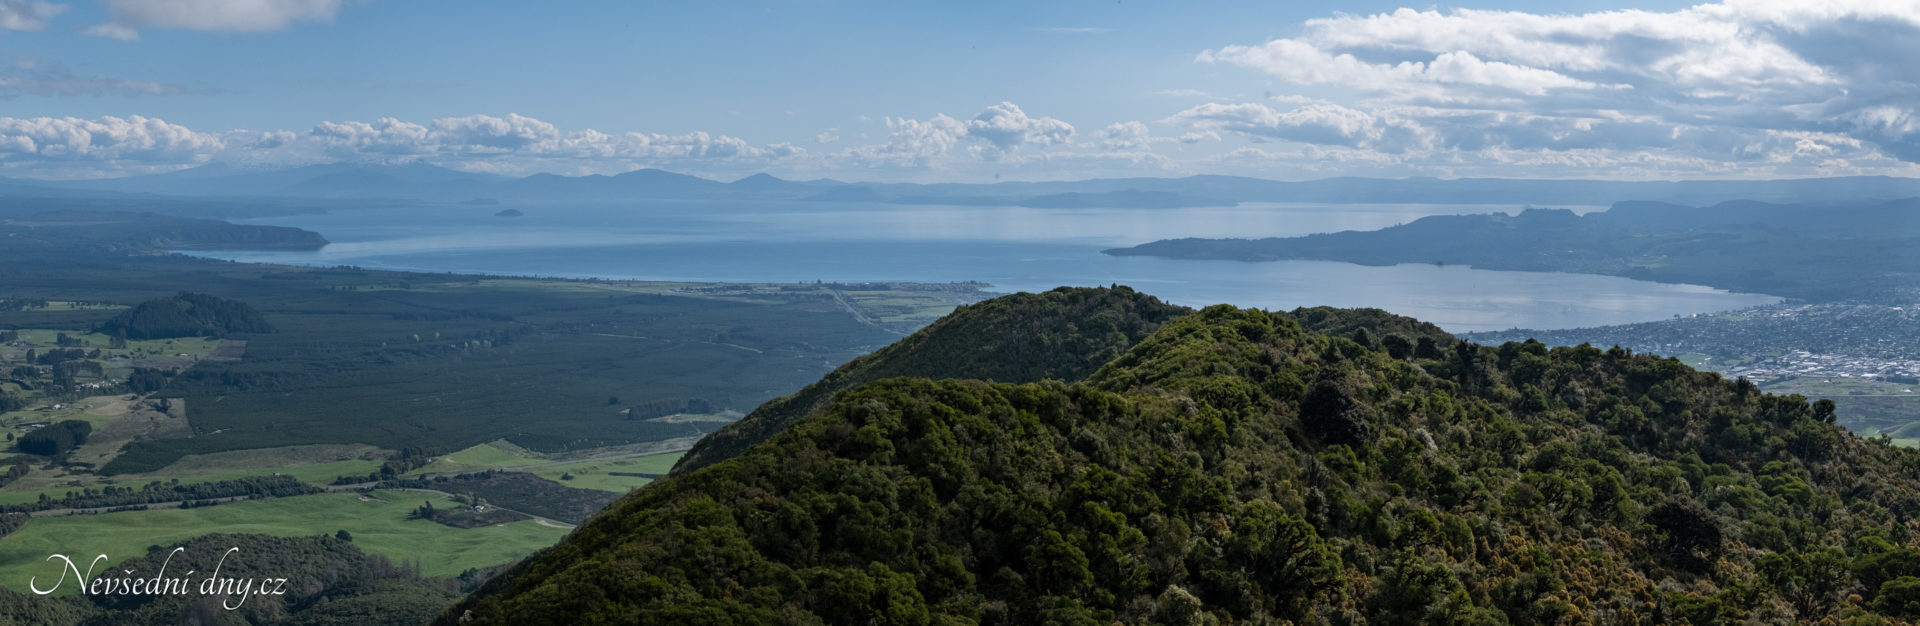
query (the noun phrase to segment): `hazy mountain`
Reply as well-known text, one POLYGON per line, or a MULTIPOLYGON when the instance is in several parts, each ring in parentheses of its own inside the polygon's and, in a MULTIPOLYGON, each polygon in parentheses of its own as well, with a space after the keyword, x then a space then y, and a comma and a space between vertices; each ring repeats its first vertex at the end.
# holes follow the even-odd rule
POLYGON ((1693 284, 1821 302, 1860 301, 1907 304, 1920 292, 1920 228, 1920 200, 1907 200, 1856 205, 1779 205, 1740 200, 1702 208, 1649 202, 1622 202, 1607 211, 1577 215, 1565 209, 1532 209, 1512 214, 1439 215, 1373 231, 1349 231, 1280 238, 1244 239, 1171 238, 1104 252, 1109 255, 1244 261, 1321 260, 1373 265, 1416 263, 1467 265, 1480 269, 1601 274, 1672 283, 1693 284))
POLYGON ((727 184, 712 180, 655 169, 641 169, 613 176, 589 175, 576 177, 542 174, 497 183, 486 192, 493 197, 527 200, 614 200, 638 198, 689 198, 718 195, 732 195, 727 184))
POLYGON ((789 181, 763 173, 759 173, 728 183, 730 188, 749 193, 764 194, 787 194, 796 196, 818 192, 822 189, 841 185, 836 181, 813 182, 789 181))
POLYGON ((54 189, 150 193, 171 195, 333 198, 385 198, 403 200, 452 201, 481 196, 533 200, 614 200, 656 198, 689 199, 833 199, 852 192, 833 192, 838 188, 855 187, 868 190, 845 201, 929 204, 1059 207, 1166 207, 1253 202, 1328 203, 1396 203, 1599 206, 1632 199, 1699 206, 1741 199, 1777 203, 1813 203, 1883 201, 1920 196, 1920 179, 1863 177, 1753 181, 1626 181, 1408 178, 1404 179, 1337 178, 1294 182, 1212 175, 1177 178, 1122 178, 1073 181, 966 184, 861 183, 830 180, 790 181, 762 173, 727 182, 647 168, 617 175, 568 176, 541 174, 518 178, 455 171, 420 162, 400 164, 335 163, 276 170, 246 170, 218 163, 170 173, 90 181, 0 181, 0 194, 13 185, 54 189))
POLYGON ((1018 206, 1034 208, 1111 208, 1134 209, 1165 209, 1210 206, 1235 206, 1235 202, 1188 196, 1179 193, 1164 191, 1144 191, 1129 189, 1120 191, 1083 193, 1071 192, 1034 197, 1018 201, 1018 206))

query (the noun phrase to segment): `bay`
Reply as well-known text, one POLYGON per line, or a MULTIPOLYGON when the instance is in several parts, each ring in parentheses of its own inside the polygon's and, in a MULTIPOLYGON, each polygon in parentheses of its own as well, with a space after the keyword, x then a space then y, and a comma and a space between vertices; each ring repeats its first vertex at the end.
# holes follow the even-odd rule
MULTIPOLYGON (((1495 271, 1420 264, 1377 267, 1310 261, 1255 263, 1106 256, 1100 250, 1167 238, 1291 236, 1341 230, 1368 230, 1404 223, 1427 215, 1518 211, 1523 207, 1480 205, 1318 205, 1268 204, 1180 209, 1046 209, 805 202, 646 201, 625 203, 391 207, 245 220, 314 230, 335 243, 314 251, 215 251, 195 254, 237 261, 439 272, 610 279, 747 282, 982 281, 997 291, 1040 291, 1063 285, 1125 285, 1189 307, 1223 303, 1277 310, 1303 306, 1376 307, 1426 320, 1454 332, 1524 328, 1555 329, 1636 322, 1778 302, 1772 296, 1582 274, 1495 271), (493 215, 507 207, 523 212, 518 218, 493 215)), ((1583 213, 1600 207, 1564 207, 1583 213)))

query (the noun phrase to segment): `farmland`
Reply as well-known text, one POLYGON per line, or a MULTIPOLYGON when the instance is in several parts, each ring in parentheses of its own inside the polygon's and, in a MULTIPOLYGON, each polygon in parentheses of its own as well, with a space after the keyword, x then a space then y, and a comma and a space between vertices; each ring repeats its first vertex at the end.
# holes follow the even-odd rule
MULTIPOLYGON (((173 290, 244 296, 278 332, 128 344, 176 360, 177 374, 152 398, 182 401, 189 407, 190 436, 136 440, 96 469, 106 475, 154 473, 187 455, 312 444, 361 444, 392 450, 412 446, 455 451, 499 439, 540 453, 554 453, 704 435, 717 422, 626 419, 623 410, 638 404, 699 402, 718 410, 744 411, 808 383, 840 363, 891 340, 897 331, 872 319, 913 319, 908 309, 939 312, 977 295, 972 286, 865 286, 852 301, 834 296, 839 287, 828 285, 730 285, 529 280, 332 269, 265 267, 168 258, 153 263, 189 265, 193 270, 149 274, 136 288, 123 274, 22 277, 7 297, 129 305, 173 290), (242 340, 244 357, 234 360, 209 356, 242 340), (885 312, 856 309, 861 298, 886 302, 885 312)), ((12 327, 12 316, 29 314, 37 326, 22 334, 23 342, 49 332, 84 333, 115 312, 110 308, 0 313, 0 328, 12 327)), ((106 338, 83 334, 88 345, 106 338)))
POLYGON ((527 521, 462 530, 429 521, 408 519, 409 512, 427 499, 439 506, 455 506, 452 501, 441 496, 402 491, 376 491, 366 497, 351 493, 336 493, 235 503, 201 508, 136 511, 90 515, 37 518, 0 542, 0 586, 26 592, 30 577, 52 571, 43 561, 50 554, 108 555, 111 563, 147 553, 149 545, 172 545, 206 533, 254 533, 281 536, 330 535, 345 529, 362 549, 388 556, 398 562, 417 561, 426 576, 456 576, 464 570, 508 563, 558 540, 567 530, 527 521))
MULTIPOLYGON (((168 255, 80 255, 0 247, 0 369, 18 374, 0 386, 20 410, 0 415, 0 423, 17 436, 41 425, 79 419, 93 426, 89 438, 51 457, 7 452, 0 461, 27 471, 0 489, 0 504, 25 504, 82 490, 139 489, 154 482, 185 485, 277 474, 320 486, 344 477, 427 478, 505 467, 529 472, 505 476, 499 497, 541 504, 542 488, 572 494, 621 493, 651 481, 640 474, 662 474, 693 441, 769 399, 784 394, 962 304, 986 297, 974 284, 757 285, 551 280, 237 264, 168 255), (179 293, 254 311, 264 323, 252 328, 188 328, 188 335, 135 340, 96 331, 130 327, 115 319, 157 299, 192 300, 179 293), (44 363, 49 349, 75 364, 44 363)), ((506 563, 558 540, 567 530, 536 520, 463 529, 407 517, 422 501, 453 507, 441 494, 378 490, 369 495, 329 493, 193 507, 39 517, 0 541, 0 585, 19 590, 49 553, 108 554, 114 562, 211 532, 304 536, 348 531, 362 549, 419 564, 424 575, 443 576, 506 563)))

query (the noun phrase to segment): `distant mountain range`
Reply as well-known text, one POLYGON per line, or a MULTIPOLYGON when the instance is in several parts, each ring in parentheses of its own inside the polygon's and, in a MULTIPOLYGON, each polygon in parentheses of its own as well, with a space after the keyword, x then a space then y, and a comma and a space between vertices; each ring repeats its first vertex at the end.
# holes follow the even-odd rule
POLYGON ((1321 260, 1373 265, 1424 263, 1467 265, 1480 269, 1590 273, 1673 283, 1694 284, 1822 302, 1845 301, 1907 303, 1920 294, 1920 228, 1920 198, 1883 202, 1796 204, 1732 201, 1701 207, 1646 201, 1620 201, 1607 210, 1579 215, 1564 209, 1533 209, 1511 213, 1430 216, 1389 228, 1264 239, 1170 239, 1104 251, 1108 255, 1244 261, 1321 260))
POLYGON ((480 197, 507 201, 597 201, 643 199, 775 200, 1007 206, 1046 208, 1167 208, 1232 205, 1245 202, 1493 204, 1564 206, 1602 206, 1629 199, 1703 205, 1735 200, 1810 203, 1896 199, 1920 196, 1920 178, 1848 177, 1752 181, 1618 181, 1518 179, 1338 178, 1293 182, 1231 176, 1204 175, 1175 178, 1121 178, 1072 181, 971 184, 850 183, 829 179, 792 181, 762 173, 727 182, 655 169, 642 169, 616 175, 564 176, 544 173, 520 178, 458 171, 416 161, 404 164, 337 163, 276 170, 249 170, 218 163, 169 173, 110 179, 67 181, 0 179, 0 197, 88 197, 132 194, 235 198, 278 198, 311 200, 456 202, 480 197))

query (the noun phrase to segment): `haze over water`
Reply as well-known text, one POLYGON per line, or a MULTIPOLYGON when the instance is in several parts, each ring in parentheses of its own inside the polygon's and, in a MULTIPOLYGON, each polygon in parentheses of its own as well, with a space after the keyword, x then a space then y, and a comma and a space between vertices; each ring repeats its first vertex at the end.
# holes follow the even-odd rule
POLYGON ((1381 267, 1314 261, 1255 263, 1107 256, 1103 249, 1179 237, 1270 237, 1387 227, 1429 215, 1517 211, 1525 207, 1480 205, 1313 205, 1267 204, 1169 210, 919 206, 812 202, 641 201, 617 204, 515 204, 445 207, 397 207, 246 220, 315 230, 335 243, 316 251, 219 251, 194 254, 240 261, 438 272, 647 280, 753 282, 982 281, 997 291, 1040 291, 1063 285, 1127 285, 1178 304, 1197 306, 1224 303, 1277 310, 1303 306, 1374 307, 1436 323, 1450 331, 1569 328, 1645 321, 1773 303, 1776 297, 1593 275, 1479 270, 1457 265, 1417 264, 1381 267), (493 215, 507 207, 524 212, 519 218, 493 215))

